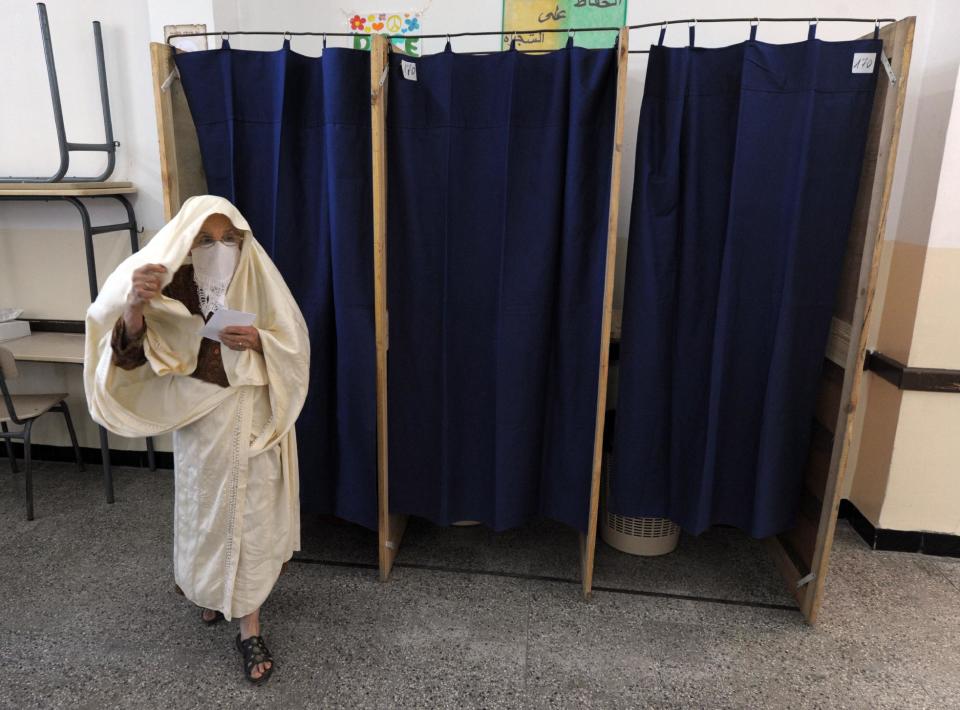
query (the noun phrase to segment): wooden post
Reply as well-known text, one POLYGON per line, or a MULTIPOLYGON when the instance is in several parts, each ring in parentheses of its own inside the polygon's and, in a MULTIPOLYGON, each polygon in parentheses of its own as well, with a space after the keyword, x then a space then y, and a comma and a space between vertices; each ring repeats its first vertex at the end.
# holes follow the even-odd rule
POLYGON ((175 74, 174 48, 164 43, 151 43, 150 47, 155 105, 159 145, 161 176, 165 220, 169 221, 179 210, 182 204, 188 197, 208 193, 196 131, 183 89, 175 74))
POLYGON ((580 550, 582 593, 586 600, 591 599, 598 519, 608 376, 613 290, 614 282, 618 225, 625 101, 627 89, 628 46, 629 30, 623 27, 619 33, 617 58, 618 64, 613 153, 611 171, 606 258, 597 391, 594 446, 587 532, 580 535, 580 550))
POLYGON ((389 511, 387 371, 387 353, 389 345, 389 330, 386 283, 387 196, 386 175, 386 118, 388 79, 387 73, 389 44, 383 34, 372 37, 371 54, 371 109, 374 263, 374 288, 376 359, 377 466, 379 566, 381 581, 388 579, 406 523, 406 516, 391 515, 389 511))
POLYGON ((889 57, 897 84, 891 84, 884 67, 880 68, 858 196, 838 303, 835 312, 832 340, 828 347, 817 417, 818 422, 812 444, 803 500, 797 528, 769 540, 767 545, 808 623, 815 624, 820 609, 852 438, 862 382, 864 360, 896 159, 898 141, 910 64, 915 18, 910 17, 885 27, 880 31, 884 54, 889 57))

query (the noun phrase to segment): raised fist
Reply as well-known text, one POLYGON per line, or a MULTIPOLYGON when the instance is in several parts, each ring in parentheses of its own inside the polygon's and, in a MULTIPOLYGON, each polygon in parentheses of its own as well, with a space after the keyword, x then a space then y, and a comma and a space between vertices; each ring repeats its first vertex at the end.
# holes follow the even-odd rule
POLYGON ((162 289, 161 282, 162 276, 167 270, 163 265, 155 264, 147 264, 135 270, 132 277, 132 289, 129 296, 129 304, 136 306, 141 306, 159 295, 162 289))

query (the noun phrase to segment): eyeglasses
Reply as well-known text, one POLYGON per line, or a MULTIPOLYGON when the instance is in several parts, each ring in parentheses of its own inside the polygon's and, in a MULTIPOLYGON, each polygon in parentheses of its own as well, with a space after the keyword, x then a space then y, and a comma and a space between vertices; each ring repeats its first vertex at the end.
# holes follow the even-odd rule
POLYGON ((243 235, 238 233, 231 233, 224 234, 221 240, 217 240, 209 235, 203 235, 198 238, 195 243, 194 248, 209 248, 218 242, 228 247, 239 247, 243 241, 243 235))

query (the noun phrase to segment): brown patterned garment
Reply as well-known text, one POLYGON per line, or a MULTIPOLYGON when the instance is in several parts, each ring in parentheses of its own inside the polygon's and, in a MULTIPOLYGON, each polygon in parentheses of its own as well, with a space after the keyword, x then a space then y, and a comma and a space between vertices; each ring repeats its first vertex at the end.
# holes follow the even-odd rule
MULTIPOLYGON (((115 326, 112 337, 113 363, 122 369, 131 370, 147 363, 142 341, 147 329, 136 339, 127 339, 122 316, 115 326)), ((203 337, 199 350, 196 370, 190 375, 198 379, 227 388, 229 384, 223 365, 220 349, 220 343, 203 337)), ((193 265, 185 264, 178 269, 169 285, 163 289, 163 294, 183 303, 191 314, 201 315, 199 296, 193 276, 193 265)))

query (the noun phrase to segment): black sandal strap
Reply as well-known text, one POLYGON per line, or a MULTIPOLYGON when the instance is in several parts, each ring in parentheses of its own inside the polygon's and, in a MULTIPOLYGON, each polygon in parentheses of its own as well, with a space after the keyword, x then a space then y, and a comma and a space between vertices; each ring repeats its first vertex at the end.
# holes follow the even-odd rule
POLYGON ((254 682, 262 682, 272 673, 275 663, 264 641, 262 636, 252 636, 242 641, 238 633, 237 638, 237 648, 242 653, 245 674, 248 679, 254 682), (270 663, 270 667, 258 678, 253 678, 251 674, 256 665, 270 663))

